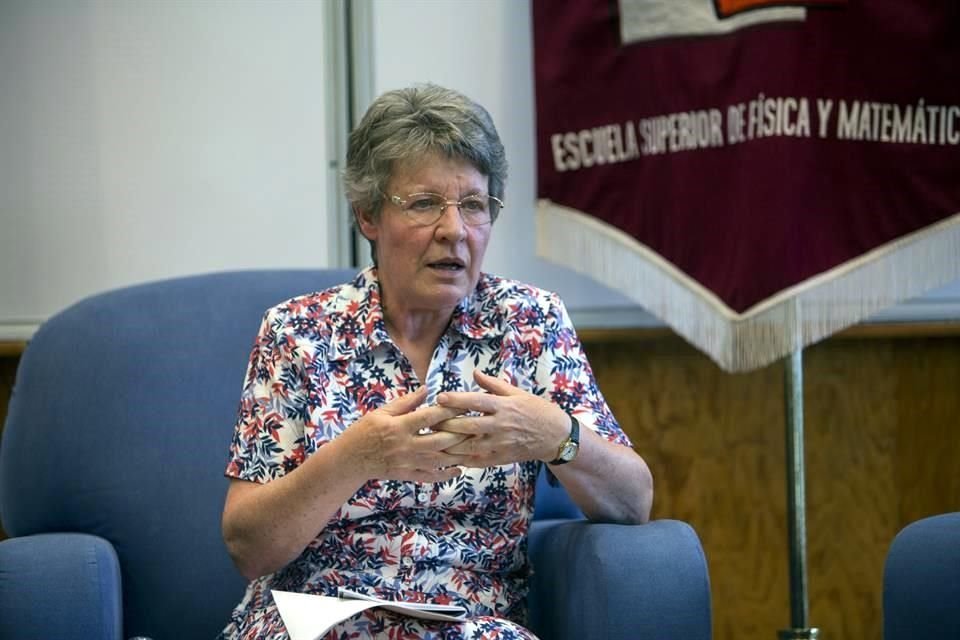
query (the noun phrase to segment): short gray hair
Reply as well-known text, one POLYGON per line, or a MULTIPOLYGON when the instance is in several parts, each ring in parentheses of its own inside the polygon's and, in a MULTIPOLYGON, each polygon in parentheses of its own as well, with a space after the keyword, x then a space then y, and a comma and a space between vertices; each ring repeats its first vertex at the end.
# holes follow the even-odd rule
POLYGON ((507 174, 507 163, 504 148, 491 117, 485 108, 459 92, 431 84, 424 84, 386 92, 373 102, 358 125, 350 134, 343 180, 346 196, 352 207, 379 217, 387 184, 396 165, 434 152, 449 158, 460 158, 469 162, 482 174, 488 177, 488 194, 503 199, 507 174))

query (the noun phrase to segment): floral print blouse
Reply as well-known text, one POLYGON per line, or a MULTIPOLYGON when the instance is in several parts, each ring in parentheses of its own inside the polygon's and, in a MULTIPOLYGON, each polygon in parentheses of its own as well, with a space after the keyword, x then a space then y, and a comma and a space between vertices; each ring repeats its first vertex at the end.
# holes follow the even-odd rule
MULTIPOLYGON (((476 390, 472 370, 477 368, 534 394, 547 397, 588 427, 611 441, 630 445, 603 399, 564 306, 556 294, 483 273, 473 295, 461 301, 431 358, 426 381, 419 381, 406 357, 393 343, 385 327, 375 266, 360 272, 351 283, 291 299, 266 311, 249 362, 225 475, 263 484, 286 474, 368 412, 426 384, 431 405, 439 392, 476 390)), ((252 580, 222 638, 285 638, 270 589, 334 595, 338 585, 387 598, 463 605, 476 618, 471 629, 437 628, 436 624, 369 611, 333 629, 328 638, 380 637, 370 628, 398 625, 390 638, 532 638, 522 627, 527 576, 526 536, 532 516, 539 461, 529 461, 483 469, 466 469, 457 479, 433 484, 370 479, 332 518, 300 556, 278 572, 252 580)))

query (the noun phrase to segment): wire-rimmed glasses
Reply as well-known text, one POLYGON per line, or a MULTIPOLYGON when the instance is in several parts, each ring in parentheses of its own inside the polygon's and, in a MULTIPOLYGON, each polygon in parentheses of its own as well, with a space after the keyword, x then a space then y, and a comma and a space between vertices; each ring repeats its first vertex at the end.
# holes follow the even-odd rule
POLYGON ((391 196, 387 199, 400 208, 407 217, 416 224, 425 226, 435 224, 442 216, 448 206, 457 206, 464 223, 471 226, 479 226, 490 223, 495 220, 504 205, 503 201, 494 196, 479 194, 468 195, 459 200, 450 200, 440 194, 429 192, 419 192, 402 197, 395 195, 391 196))

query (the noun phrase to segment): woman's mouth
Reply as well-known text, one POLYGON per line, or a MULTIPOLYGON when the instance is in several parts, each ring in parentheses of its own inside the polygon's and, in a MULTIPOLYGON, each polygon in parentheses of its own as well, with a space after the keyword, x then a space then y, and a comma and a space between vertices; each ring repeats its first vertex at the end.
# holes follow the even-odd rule
POLYGON ((460 260, 442 260, 428 263, 429 268, 443 271, 456 272, 462 271, 466 267, 460 260))

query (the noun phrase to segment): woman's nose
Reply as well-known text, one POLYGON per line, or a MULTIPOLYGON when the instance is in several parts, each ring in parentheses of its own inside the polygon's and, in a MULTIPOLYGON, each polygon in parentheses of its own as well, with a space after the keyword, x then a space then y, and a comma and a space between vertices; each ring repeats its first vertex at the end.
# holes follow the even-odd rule
POLYGON ((467 229, 459 208, 455 203, 449 203, 445 207, 441 216, 437 224, 436 233, 438 238, 442 238, 452 241, 458 241, 462 239, 466 236, 467 229))

